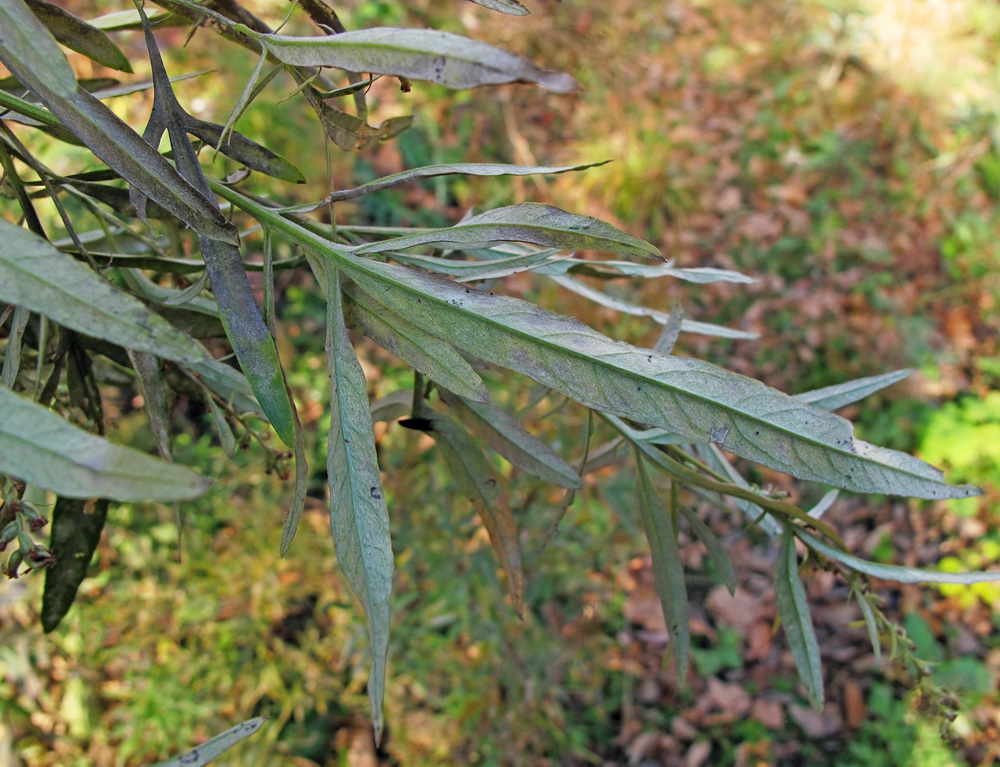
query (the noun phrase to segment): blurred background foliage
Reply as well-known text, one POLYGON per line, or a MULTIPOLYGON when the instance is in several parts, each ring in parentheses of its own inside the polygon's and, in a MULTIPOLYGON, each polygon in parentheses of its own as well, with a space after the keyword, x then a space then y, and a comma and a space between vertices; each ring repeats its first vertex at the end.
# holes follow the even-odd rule
MULTIPOLYGON (((804 708, 789 655, 773 638, 768 552, 730 534, 743 588, 726 603, 698 546, 683 549, 696 600, 694 661, 698 674, 681 690, 660 666, 663 634, 625 473, 598 473, 550 537, 563 496, 508 473, 523 534, 527 583, 523 622, 507 605, 485 533, 452 490, 424 435, 377 426, 397 550, 395 609, 387 701, 388 738, 378 753, 371 744, 364 690, 367 665, 363 620, 335 568, 319 472, 300 536, 287 559, 277 559, 278 534, 289 491, 252 451, 226 463, 197 404, 181 401, 174 408, 178 460, 219 479, 210 495, 183 507, 180 533, 171 508, 139 504, 113 506, 104 540, 70 617, 50 636, 37 628, 38 578, 0 583, 0 765, 137 765, 168 756, 252 715, 270 717, 264 730, 219 760, 230 765, 760 765, 951 765, 992 763, 999 744, 997 587, 885 587, 886 602, 961 705, 950 743, 907 693, 907 672, 877 665, 838 584, 820 574, 809 584, 831 699, 822 715, 804 708)), ((437 226, 468 211, 529 199, 601 216, 658 245, 681 265, 736 268, 761 278, 757 286, 641 284, 643 303, 666 309, 680 300, 688 316, 760 333, 757 342, 681 337, 678 353, 706 358, 787 391, 800 391, 905 366, 918 370, 907 382, 848 410, 866 439, 920 454, 959 481, 984 484, 986 496, 945 505, 846 497, 829 514, 853 549, 876 560, 964 569, 994 567, 1000 559, 1000 359, 997 348, 1000 253, 1000 6, 986 0, 682 0, 660 3, 528 0, 533 15, 513 20, 462 2, 347 0, 334 5, 348 28, 381 25, 435 26, 486 40, 578 77, 585 90, 560 98, 524 86, 453 93, 420 82, 406 95, 386 77, 370 92, 371 122, 414 111, 416 124, 399 138, 358 157, 325 146, 310 116, 281 101, 293 86, 271 87, 238 126, 308 172, 309 185, 270 191, 291 203, 416 165, 465 160, 552 164, 615 160, 579 175, 506 179, 431 179, 339 206, 339 223, 437 226)), ((255 61, 251 53, 179 28, 158 33, 172 74, 216 70, 176 86, 192 114, 223 123, 255 61)), ((325 434, 322 305, 299 275, 281 273, 280 348, 312 435, 325 434)), ((646 318, 623 316, 520 274, 505 287, 632 342, 651 344, 659 329, 646 318)), ((569 458, 579 458, 587 415, 548 398, 537 405, 539 431, 569 458)), ((364 364, 373 397, 412 383, 395 359, 371 346, 364 364)), ((129 390, 110 417, 118 440, 154 449, 129 390)), ((531 393, 499 375, 487 381, 495 400, 513 409, 529 405, 531 393)), ((41 156, 54 169, 80 170, 86 157, 54 143, 41 156)), ((135 126, 145 121, 148 95, 111 102, 135 126)), ((125 7, 102 0, 70 4, 85 19, 125 7)), ((116 35, 142 76, 139 35, 116 35)), ((246 5, 275 24, 286 6, 260 1, 246 5)), ((756 480, 801 493, 786 477, 758 469, 756 480)), ((89 61, 77 60, 79 77, 105 74, 89 61)), ((720 513, 709 521, 724 533, 732 524, 720 513)), ((219 157, 211 172, 233 170, 219 157)))

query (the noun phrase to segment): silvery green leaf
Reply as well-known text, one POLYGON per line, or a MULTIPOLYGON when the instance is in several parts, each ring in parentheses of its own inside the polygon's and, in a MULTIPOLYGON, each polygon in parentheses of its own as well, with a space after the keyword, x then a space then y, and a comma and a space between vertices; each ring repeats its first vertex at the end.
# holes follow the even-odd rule
POLYGON ((455 89, 514 82, 536 83, 553 92, 566 93, 579 89, 577 83, 567 75, 541 69, 526 59, 482 42, 450 33, 432 30, 381 27, 316 37, 297 37, 256 32, 240 24, 234 24, 233 29, 263 44, 268 52, 281 62, 295 66, 327 66, 349 71, 401 76, 418 80, 426 80, 455 89))
POLYGON ((460 415, 460 421, 484 440, 489 447, 505 458, 513 465, 554 485, 568 489, 581 488, 581 483, 577 472, 546 444, 526 430, 518 421, 505 411, 486 402, 476 402, 456 396, 444 389, 440 394, 443 402, 460 415))
POLYGON ((170 440, 170 417, 166 387, 160 367, 162 363, 153 354, 128 350, 128 358, 136 375, 149 423, 161 455, 165 459, 170 461, 172 454, 170 440))
POLYGON ((690 651, 690 622, 688 598, 681 554, 672 510, 665 504, 659 491, 653 486, 641 455, 637 451, 636 459, 639 482, 637 490, 644 529, 650 546, 656 589, 662 604, 676 661, 678 683, 683 685, 686 677, 690 651))
POLYGON ((902 566, 874 563, 844 552, 837 548, 806 532, 798 532, 800 538, 809 546, 826 556, 852 569, 867 575, 900 583, 943 583, 968 585, 985 582, 1000 581, 1000 571, 987 571, 964 573, 954 573, 902 566))
POLYGON ((208 406, 212 415, 213 423, 219 442, 228 458, 233 458, 236 450, 236 444, 235 437, 229 424, 224 414, 221 409, 216 403, 214 397, 206 390, 204 400, 208 406))
POLYGON ((0 0, 0 28, 4 35, 0 38, 0 57, 14 76, 30 90, 34 91, 33 82, 60 97, 69 97, 77 91, 77 83, 75 74, 51 33, 22 0, 0 0), (27 71, 31 76, 28 80, 22 75, 27 71))
POLYGON ((386 421, 392 421, 407 417, 412 413, 413 393, 404 389, 398 389, 372 402, 370 406, 370 410, 373 422, 386 421))
POLYGON ((830 508, 837 499, 839 495, 839 491, 835 489, 829 491, 807 512, 809 516, 818 519, 830 508))
POLYGON ((795 554, 793 533, 786 530, 779 540, 779 553, 776 566, 774 585, 779 616, 801 679, 807 691, 810 702, 815 710, 822 709, 824 695, 821 658, 805 590, 798 574, 798 561, 795 554))
POLYGON ((838 416, 812 407, 763 384, 699 360, 662 355, 609 339, 572 319, 548 312, 524 301, 472 291, 437 277, 390 264, 340 256, 342 267, 363 290, 404 312, 410 321, 486 361, 515 370, 560 391, 584 405, 662 428, 699 443, 717 442, 727 450, 793 475, 856 491, 931 498, 966 497, 982 493, 977 487, 947 485, 939 471, 912 457, 873 446, 854 438, 852 424, 838 416))
POLYGON ((861 610, 875 658, 877 664, 881 662, 881 644, 878 623, 873 608, 866 595, 857 585, 852 583, 852 594, 855 598, 861 610))
POLYGON ((903 369, 876 376, 863 378, 794 395, 797 399, 827 410, 834 410, 857 401, 906 378, 914 371, 910 369, 903 369))
POLYGON ((528 242, 545 247, 554 247, 564 249, 590 249, 625 253, 636 256, 663 259, 658 250, 652 245, 595 218, 571 213, 552 206, 535 203, 524 203, 491 210, 469 218, 453 226, 361 245, 352 250, 359 255, 364 255, 399 250, 426 244, 440 245, 445 244, 479 247, 493 243, 511 241, 528 242))
POLYGON ((488 9, 511 15, 526 15, 530 12, 517 0, 469 0, 488 9))
POLYGON ((671 268, 668 275, 684 281, 701 284, 708 284, 720 282, 725 282, 741 284, 755 284, 759 280, 735 271, 706 267, 698 268, 671 268))
POLYGON ((40 236, 0 219, 0 301, 20 305, 47 316, 65 327, 133 349, 188 364, 207 358, 208 354, 198 342, 175 328, 132 296, 117 288, 71 256, 55 249, 40 236))
POLYGON ((334 192, 321 202, 284 208, 282 212, 299 213, 311 212, 323 207, 332 202, 338 202, 356 198, 368 194, 385 190, 409 181, 448 175, 477 176, 486 176, 558 174, 601 166, 610 161, 570 166, 526 166, 490 163, 462 163, 433 165, 420 167, 385 176, 354 188, 334 192))
POLYGON ((448 343, 424 331, 362 291, 348 286, 347 292, 352 302, 345 307, 345 320, 352 326, 432 380, 471 399, 483 402, 488 400, 486 389, 480 377, 464 358, 448 343))
MULTIPOLYGON (((601 291, 584 284, 569 276, 549 276, 552 280, 561 286, 573 292, 608 308, 635 316, 646 316, 665 326, 670 320, 671 315, 667 313, 612 297, 601 291)), ((681 331, 716 337, 750 340, 757 338, 758 334, 724 327, 708 323, 681 319, 681 331)))
POLYGON ((161 501, 188 500, 202 495, 211 484, 210 480, 187 468, 166 462, 130 448, 119 446, 69 424, 53 412, 5 388, 0 388, 0 472, 20 478, 31 484, 71 498, 109 498, 122 501, 156 500, 161 501))
MULTIPOLYGON (((92 26, 105 31, 129 31, 142 29, 142 20, 137 10, 133 9, 108 13, 89 21, 92 26)), ((159 28, 174 26, 187 26, 192 22, 163 8, 149 8, 146 12, 150 22, 159 28)))
POLYGON ((153 767, 202 767, 215 759, 234 745, 257 732, 266 720, 258 717, 243 722, 210 739, 193 749, 178 757, 151 766, 153 767))
POLYGON ((661 354, 666 355, 672 354, 683 325, 683 310, 681 304, 676 303, 668 315, 660 334, 653 346, 654 350, 661 354))
POLYGON ((350 341, 344 321, 339 271, 326 258, 310 257, 310 264, 323 289, 327 302, 327 325, 326 348, 331 387, 330 422, 327 459, 327 470, 330 493, 330 522, 339 564, 366 613, 372 662, 368 686, 376 743, 380 740, 383 723, 382 709, 390 624, 390 603, 394 567, 387 508, 377 459, 365 377, 350 341))
POLYGON ((531 250, 526 254, 505 258, 474 262, 430 256, 390 252, 389 256, 396 262, 427 269, 437 273, 455 276, 459 282, 468 282, 501 278, 525 271, 537 270, 547 264, 561 259, 556 255, 562 253, 561 249, 531 250))

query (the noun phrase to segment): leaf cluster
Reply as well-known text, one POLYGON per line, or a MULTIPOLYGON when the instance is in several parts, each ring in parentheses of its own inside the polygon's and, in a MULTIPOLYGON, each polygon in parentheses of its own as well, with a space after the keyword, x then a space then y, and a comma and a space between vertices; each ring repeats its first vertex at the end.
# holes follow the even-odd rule
MULTIPOLYGON (((235 130, 239 117, 261 93, 290 77, 293 93, 311 108, 325 137, 343 151, 359 150, 392 138, 411 124, 408 116, 370 126, 364 90, 379 77, 397 77, 404 93, 421 80, 456 88, 528 82, 561 94, 577 88, 573 79, 473 39, 431 30, 379 28, 349 31, 322 0, 299 3, 323 35, 285 36, 231 1, 163 0, 163 11, 127 10, 87 22, 42 0, 0 0, 0 58, 12 76, 0 82, 0 157, 4 185, 19 207, 18 221, 0 220, 0 297, 7 336, 0 391, 0 472, 4 473, 3 543, 19 542, 5 569, 14 578, 22 564, 47 571, 42 610, 44 628, 53 630, 68 609, 99 538, 109 502, 144 500, 180 502, 204 493, 211 481, 172 460, 170 401, 180 395, 203 400, 226 453, 257 439, 277 466, 294 458, 293 496, 282 535, 281 552, 289 550, 303 510, 309 476, 302 423, 277 350, 273 280, 277 268, 309 271, 325 301, 330 428, 327 441, 330 523, 341 568, 366 615, 372 659, 369 693, 376 736, 381 732, 393 575, 390 521, 373 429, 374 421, 393 421, 431 436, 459 494, 468 499, 482 520, 506 577, 514 610, 521 608, 524 579, 515 511, 485 446, 520 471, 565 490, 564 512, 585 480, 628 445, 637 475, 636 493, 681 680, 688 670, 688 600, 677 535, 683 525, 702 541, 728 587, 735 588, 736 574, 720 541, 695 512, 695 499, 737 508, 778 546, 775 586, 780 617, 809 698, 818 706, 824 694, 819 652, 799 571, 799 550, 818 566, 904 581, 970 582, 994 575, 959 575, 868 563, 852 555, 822 515, 843 490, 936 499, 973 497, 979 488, 948 485, 938 470, 910 456, 857 440, 849 422, 830 412, 900 380, 905 370, 792 396, 703 361, 671 354, 679 332, 745 338, 741 331, 685 320, 682 314, 624 302, 580 278, 748 282, 753 278, 724 270, 677 267, 652 245, 605 222, 547 205, 524 203, 478 213, 446 228, 404 230, 322 222, 339 203, 423 178, 447 175, 516 175, 582 172, 593 165, 538 167, 468 163, 411 168, 305 205, 285 206, 250 190, 252 173, 300 183, 305 175, 289 161, 235 130), (191 117, 176 96, 153 30, 163 25, 191 25, 256 52, 260 59, 225 126, 191 117), (506 368, 596 413, 616 437, 591 453, 591 428, 576 462, 568 460, 528 430, 522 416, 493 405, 481 371, 506 368), (575 320, 502 293, 503 279, 526 271, 609 307, 652 318, 665 327, 653 349, 618 342, 575 320), (103 398, 122 381, 140 390, 160 456, 149 456, 106 439, 103 398), (107 32, 141 31, 152 68, 151 84, 97 86, 77 78, 60 44, 105 66, 128 73, 129 63, 107 32), (372 403, 351 331, 365 335, 414 368, 414 386, 372 403), (748 482, 731 462, 735 456, 836 488, 809 511, 748 482), (99 169, 66 174, 47 168, 30 146, 37 131, 90 150, 99 169), (142 134, 116 116, 106 98, 149 88, 154 101, 142 134), (38 515, 24 498, 25 484, 55 493, 51 550, 34 543, 38 515), (227 180, 206 173, 198 153, 208 145, 246 169, 227 180), (264 231, 263 260, 253 264, 238 222, 248 219, 264 231), (37 208, 43 197, 54 205, 67 238, 55 238, 37 208), (271 448, 258 423, 264 418, 286 447, 271 448), (263 274, 263 308, 247 275, 252 270, 263 274), (295 255, 275 261, 275 242, 295 255), (235 366, 217 356, 220 347, 235 354, 235 366), (615 254, 615 260, 586 257, 585 251, 615 254)), ((884 629, 870 601, 862 608, 877 647, 884 629)), ((518 2, 483 2, 486 7, 516 15, 527 12, 518 2)))

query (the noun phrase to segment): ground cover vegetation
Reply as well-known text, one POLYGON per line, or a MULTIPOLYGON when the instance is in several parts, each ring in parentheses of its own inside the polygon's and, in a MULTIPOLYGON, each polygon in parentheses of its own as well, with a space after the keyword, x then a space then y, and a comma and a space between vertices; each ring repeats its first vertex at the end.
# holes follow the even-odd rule
MULTIPOLYGON (((525 85, 455 92, 420 81, 444 78, 458 88, 502 76, 570 91, 568 78, 477 46, 366 58, 367 47, 273 38, 240 6, 219 3, 187 48, 180 48, 203 9, 179 3, 153 15, 159 46, 146 47, 139 14, 103 18, 72 9, 113 34, 118 48, 38 4, 34 12, 89 42, 66 73, 54 44, 4 39, 5 176, 6 291, 4 384, 20 396, 5 403, 3 470, 30 483, 5 485, 5 510, 18 524, 8 549, 47 574, 6 584, 4 733, 31 763, 144 763, 203 740, 250 715, 273 721, 230 753, 233 764, 506 763, 975 763, 990 758, 994 586, 955 573, 995 563, 997 542, 988 535, 996 456, 973 447, 996 427, 991 222, 995 215, 997 151, 990 114, 936 112, 879 73, 857 31, 864 10, 767 3, 632 9, 569 2, 499 25, 473 4, 460 13, 368 2, 339 7, 348 28, 421 25, 471 33, 577 76, 593 97, 540 95, 525 85), (85 78, 124 68, 114 50, 155 85, 111 104, 155 145, 166 130, 179 176, 78 88, 106 97, 122 83, 85 78), (821 406, 858 416, 866 435, 953 467, 959 481, 987 485, 986 497, 945 483, 921 462, 868 448, 821 406), (897 365, 922 368, 913 395, 974 393, 941 409, 884 394, 897 365), (166 80, 220 55, 219 34, 234 36, 222 85, 166 80), (146 452, 123 457, 47 418, 31 399, 49 405, 69 423, 146 452), (857 575, 857 569, 885 579, 953 581, 939 587, 893 586, 881 603, 857 575), (965 500, 945 507, 827 493, 829 488, 965 500), (696 360, 706 358, 805 396, 810 406, 696 360), (585 328, 532 307, 537 302, 637 344, 615 345, 585 328), (54 564, 29 534, 45 534, 37 515, 53 517, 54 564), (447 178, 442 173, 511 174, 515 183, 447 178), (277 521, 294 470, 296 496, 282 532, 277 521), (383 694, 390 731, 376 752, 369 728, 380 729, 383 694), (312 182, 297 189, 268 184, 261 174, 312 182), (140 502, 200 495, 174 509, 140 502), (942 573, 892 567, 933 565, 943 549, 942 573), (144 158, 137 164, 110 151, 115 143, 144 158), (300 520, 305 535, 277 561, 300 520), (578 214, 518 204, 535 198, 578 214), (231 346, 244 374, 220 362, 231 346), (328 172, 315 166, 326 133, 328 172), (233 133, 227 109, 247 110, 233 133), (854 401, 875 393, 874 415, 854 401), (171 463, 141 466, 156 450, 171 463), (201 149, 202 177, 185 134, 201 149), (79 587, 88 603, 66 612, 79 587), (600 110, 625 116, 613 130, 600 110), (472 204, 487 212, 455 223, 472 204), (347 583, 331 577, 335 554, 347 583), (211 488, 182 466, 218 480, 211 488), (760 43, 776 27, 784 42, 760 43), (153 229, 135 219, 143 203, 153 229)), ((291 36, 337 31, 340 18, 324 5, 303 2, 282 31, 291 36)), ((0 4, 24 30, 34 23, 18 2, 0 4)), ((267 7, 254 10, 276 27, 283 19, 267 7)))

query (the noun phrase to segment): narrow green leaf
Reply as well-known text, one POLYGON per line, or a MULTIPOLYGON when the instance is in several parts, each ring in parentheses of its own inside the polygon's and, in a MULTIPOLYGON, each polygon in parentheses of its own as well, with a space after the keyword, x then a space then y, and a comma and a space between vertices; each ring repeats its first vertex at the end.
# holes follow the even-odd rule
POLYGON ((675 346, 680 333, 682 329, 683 319, 683 310, 681 304, 677 303, 666 317, 666 321, 657 340, 652 347, 655 351, 666 356, 671 355, 675 346))
POLYGON ((544 174, 558 174, 601 166, 610 161, 592 163, 572 166, 526 166, 490 163, 466 163, 444 164, 425 166, 382 177, 355 188, 337 191, 318 203, 284 208, 282 212, 297 213, 311 212, 334 202, 344 201, 384 190, 410 181, 448 175, 477 176, 502 176, 509 175, 520 176, 544 174))
POLYGON ((50 548, 56 558, 56 563, 46 569, 45 582, 42 596, 41 619, 43 629, 47 634, 57 627, 74 602, 78 588, 84 577, 100 539, 105 522, 109 503, 107 499, 86 500, 62 497, 57 498, 52 511, 50 548))
POLYGON ((963 573, 955 573, 870 562, 835 548, 815 536, 803 531, 798 535, 807 545, 826 556, 858 572, 871 576, 900 583, 943 583, 969 585, 986 582, 1000 581, 1000 571, 986 571, 963 573))
POLYGON ((517 0, 469 0, 486 8, 510 15, 525 15, 529 14, 528 9, 517 0))
POLYGON ((797 399, 826 410, 834 410, 862 399, 882 389, 892 385, 908 377, 914 371, 910 369, 903 369, 876 376, 863 378, 794 395, 797 399))
POLYGON ((160 501, 187 500, 202 495, 211 484, 209 480, 187 468, 169 463, 133 449, 115 445, 108 441, 69 424, 53 412, 4 388, 0 388, 0 472, 18 477, 33 485, 53 491, 62 496, 77 498, 103 497, 123 501, 156 500, 160 501))
POLYGON ((498 279, 525 271, 538 270, 550 263, 560 260, 561 249, 540 249, 509 258, 492 259, 488 261, 469 261, 413 254, 407 254, 396 252, 389 252, 389 256, 396 262, 425 269, 441 274, 445 274, 457 277, 459 282, 467 282, 498 279))
POLYGON ((73 71, 53 36, 49 31, 22 0, 0 0, 0 57, 13 75, 30 90, 35 91, 34 83, 60 97, 68 97, 77 91, 77 81, 73 71), (25 71, 32 73, 29 80, 23 76, 25 71))
POLYGON ((266 720, 258 717, 243 722, 210 739, 180 756, 157 764, 151 767, 202 767, 214 760, 224 752, 241 741, 257 732, 266 720))
POLYGON ((609 339, 583 324, 516 299, 471 291, 448 281, 391 264, 343 258, 343 268, 363 290, 405 313, 410 321, 486 361, 515 370, 564 393, 586 406, 664 428, 697 443, 716 443, 741 456, 793 475, 860 492, 934 498, 959 498, 982 494, 978 487, 946 485, 941 472, 910 456, 876 447, 855 438, 851 423, 840 417, 812 407, 759 382, 696 359, 665 356, 609 339))
POLYGON ((248 138, 239 132, 230 131, 222 141, 223 126, 188 116, 184 123, 186 130, 209 145, 218 149, 223 154, 243 164, 248 168, 291 183, 305 183, 305 176, 296 166, 285 158, 248 138))
POLYGON ((495 552, 506 573, 513 606, 519 616, 523 611, 524 580, 517 526, 507 496, 486 458, 468 433, 458 424, 443 414, 435 413, 431 419, 432 427, 430 434, 436 441, 445 459, 456 487, 472 504, 487 530, 495 552))
POLYGON ((838 490, 834 489, 825 493, 823 497, 811 508, 807 512, 810 517, 818 519, 830 509, 840 495, 838 490))
POLYGON ((236 443, 234 435, 227 419, 221 409, 216 403, 214 398, 206 388, 204 400, 210 410, 213 420, 213 425, 225 454, 229 458, 233 458, 236 450, 236 443))
MULTIPOLYGON (((105 31, 128 31, 141 30, 143 26, 142 20, 137 10, 132 9, 108 13, 89 21, 92 26, 105 31)), ((192 23, 184 17, 162 8, 149 8, 146 13, 151 23, 158 28, 163 28, 175 26, 187 26, 192 23)))
POLYGON ((691 527, 698 539, 702 542, 728 590, 734 595, 737 583, 735 570, 728 553, 716 535, 698 515, 695 511, 683 505, 679 505, 680 511, 691 527))
POLYGON ((197 376, 203 384, 222 399, 230 404, 238 413, 253 413, 263 417, 265 413, 255 397, 249 383, 243 373, 222 361, 212 358, 208 358, 199 362, 184 366, 197 376))
POLYGON ((85 576, 101 536, 110 502, 106 499, 81 499, 58 497, 52 509, 51 532, 49 547, 57 559, 55 564, 47 568, 42 598, 41 619, 43 630, 47 633, 55 629, 73 604, 79 585, 85 576))
POLYGON ((2 369, 0 373, 0 386, 13 389, 20 369, 23 335, 30 317, 31 312, 23 306, 16 306, 13 313, 11 329, 8 334, 2 369))
POLYGON ((685 577, 673 515, 652 483, 641 455, 636 451, 638 479, 638 496, 643 525, 650 546, 655 583, 663 608, 675 657, 678 683, 684 685, 687 673, 690 651, 690 619, 685 577))
POLYGON ((388 351, 406 362, 413 368, 446 388, 454 390, 462 396, 482 402, 488 401, 488 397, 484 384, 473 368, 450 344, 422 330, 357 288, 348 286, 346 291, 352 300, 345 308, 345 318, 349 326, 354 327, 388 351))
POLYGON ((373 422, 397 420, 411 415, 413 396, 411 390, 399 389, 372 402, 370 408, 373 422))
POLYGON ((432 30, 381 27, 317 37, 298 37, 259 33, 235 23, 233 29, 264 44, 269 54, 286 64, 297 66, 329 66, 349 71, 402 76, 412 79, 425 80, 456 89, 514 82, 535 83, 553 92, 566 93, 577 90, 579 86, 570 76, 541 69, 526 59, 482 42, 454 34, 432 30))
POLYGON ((787 529, 779 540, 779 552, 776 566, 774 586, 778 613, 801 679, 806 689, 810 702, 814 709, 822 710, 824 695, 821 658, 805 590, 797 571, 798 563, 794 548, 794 535, 787 529))
POLYGON ((586 249, 617 252, 663 260, 659 250, 649 243, 625 233, 611 225, 594 218, 571 213, 552 206, 535 203, 524 203, 490 210, 447 228, 432 230, 358 246, 352 250, 359 255, 381 253, 390 250, 399 250, 426 244, 450 244, 478 247, 506 241, 528 242, 545 247, 557 247, 563 249, 586 249))
POLYGON ((294 424, 294 446, 293 451, 295 463, 295 481, 293 495, 293 499, 284 523, 280 544, 280 553, 283 557, 287 552, 295 535, 305 507, 305 502, 308 489, 309 473, 308 462, 305 445, 303 428, 296 414, 294 424))
POLYGON ((133 349, 189 364, 203 360, 209 355, 199 343, 175 328, 136 299, 103 279, 92 270, 69 255, 57 250, 42 238, 22 228, 0 219, 0 238, 4 246, 0 250, 0 300, 25 307, 49 317, 65 327, 133 349))
POLYGON ((69 48, 107 67, 129 73, 133 71, 127 58, 103 31, 87 23, 65 10, 45 0, 26 0, 28 6, 50 31, 57 41, 69 48))
MULTIPOLYGON (((648 307, 618 299, 568 276, 548 276, 556 283, 573 292, 608 308, 635 316, 648 316, 664 326, 670 321, 671 315, 648 307)), ((757 338, 758 334, 734 329, 712 324, 682 319, 680 330, 686 332, 724 338, 751 340, 757 338)), ((544 273, 545 267, 538 271, 544 273)))
POLYGON ((378 465, 365 378, 350 341, 344 321, 339 273, 326 259, 310 257, 310 264, 325 293, 327 304, 327 324, 326 347, 331 386, 330 425, 328 444, 327 468, 331 499, 330 512, 331 528, 339 562, 352 589, 365 610, 371 647, 372 665, 368 688, 376 739, 380 740, 383 723, 382 711, 390 622, 390 600, 394 567, 387 508, 378 465))
POLYGON ((720 282, 725 282, 741 284, 755 284, 759 280, 735 271, 706 267, 704 268, 671 268, 668 275, 684 281, 700 284, 710 284, 720 282))
POLYGON ((169 462, 172 458, 170 439, 171 428, 166 386, 160 368, 161 363, 156 357, 147 353, 128 350, 129 359, 136 374, 146 413, 161 456, 169 462))
POLYGON ((483 439, 488 446, 518 468, 556 486, 568 489, 581 488, 581 482, 575 470, 546 444, 530 433, 513 417, 505 411, 486 402, 468 401, 443 389, 440 393, 442 401, 459 414, 459 421, 483 439))
POLYGON ((881 642, 878 624, 872 605, 869 601, 867 595, 854 583, 852 583, 852 594, 855 598, 861 611, 866 627, 875 658, 877 663, 881 663, 881 642))

